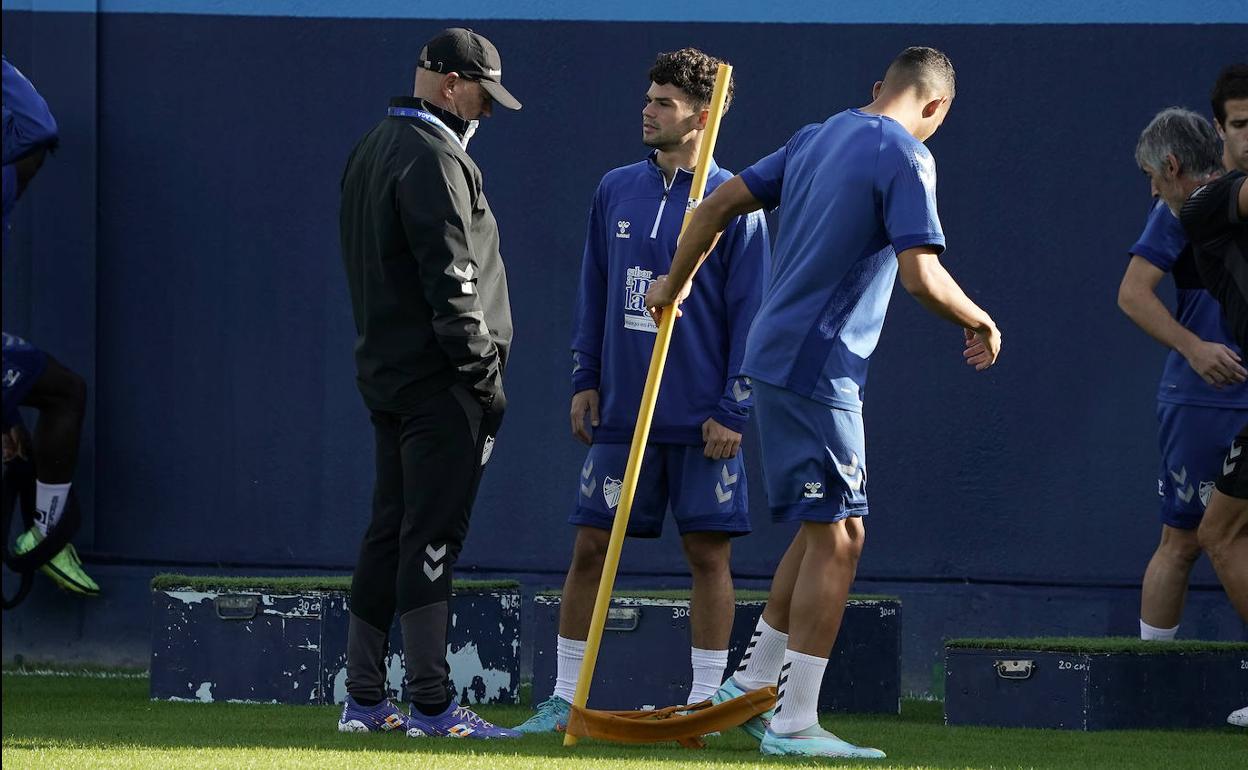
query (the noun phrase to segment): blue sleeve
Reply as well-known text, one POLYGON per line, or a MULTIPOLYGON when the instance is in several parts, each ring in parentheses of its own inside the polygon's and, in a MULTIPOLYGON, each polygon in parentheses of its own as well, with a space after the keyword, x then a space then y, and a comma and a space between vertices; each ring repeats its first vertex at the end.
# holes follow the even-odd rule
POLYGON ((42 146, 54 146, 57 140, 58 128, 45 100, 38 93, 28 79, 4 58, 0 63, 2 67, 3 113, 4 134, 3 139, 3 163, 8 164, 28 153, 32 149, 42 146))
POLYGON ((732 431, 743 432, 748 420, 753 403, 751 383, 741 372, 748 332, 761 302, 764 287, 770 272, 771 255, 768 229, 763 212, 754 212, 737 219, 721 242, 728 268, 725 290, 726 322, 729 328, 729 349, 726 386, 712 418, 732 431))
POLYGON ((944 251, 945 239, 937 211, 936 196, 936 173, 934 160, 926 147, 917 142, 886 146, 882 154, 880 188, 882 194, 884 222, 888 237, 895 251, 899 254, 907 249, 923 246, 932 246, 938 255, 944 251))
POLYGON ((604 223, 605 208, 603 185, 599 184, 591 207, 583 256, 579 290, 576 303, 572 344, 573 365, 572 378, 573 392, 599 388, 603 339, 605 324, 608 262, 606 229, 604 223))
POLYGON ((1129 254, 1140 256, 1164 272, 1170 272, 1185 246, 1187 238, 1181 223, 1164 202, 1158 201, 1151 210, 1142 233, 1137 241, 1130 249, 1129 254))
POLYGON ((14 164, 5 164, 3 167, 3 217, 6 223, 10 214, 14 207, 17 199, 17 179, 16 168, 14 164))
POLYGON ((766 156, 741 172, 740 177, 755 198, 762 203, 764 208, 770 210, 777 208, 780 204, 788 148, 787 144, 774 152, 766 156))

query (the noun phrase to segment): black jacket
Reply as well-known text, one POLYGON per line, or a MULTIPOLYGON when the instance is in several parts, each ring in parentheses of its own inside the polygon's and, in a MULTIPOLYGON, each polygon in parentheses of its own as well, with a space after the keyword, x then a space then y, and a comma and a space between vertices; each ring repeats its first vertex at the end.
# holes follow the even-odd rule
MULTIPOLYGON (((458 382, 465 385, 486 411, 501 412, 505 404, 503 373, 513 333, 509 300, 496 223, 484 196, 480 169, 443 128, 417 117, 387 116, 358 143, 349 159, 341 181, 340 238, 358 335, 355 347, 358 386, 369 409, 403 414, 414 404, 458 382)), ((391 100, 391 106, 428 110, 461 136, 466 124, 454 116, 408 96, 391 100)))

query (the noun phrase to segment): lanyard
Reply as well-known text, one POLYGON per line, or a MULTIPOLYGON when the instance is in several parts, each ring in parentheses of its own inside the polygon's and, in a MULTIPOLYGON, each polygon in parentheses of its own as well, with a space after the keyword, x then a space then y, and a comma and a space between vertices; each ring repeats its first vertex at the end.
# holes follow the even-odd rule
POLYGON ((397 116, 417 118, 440 128, 462 149, 466 149, 466 143, 448 126, 436 116, 424 109, 392 106, 387 109, 388 116, 397 116))

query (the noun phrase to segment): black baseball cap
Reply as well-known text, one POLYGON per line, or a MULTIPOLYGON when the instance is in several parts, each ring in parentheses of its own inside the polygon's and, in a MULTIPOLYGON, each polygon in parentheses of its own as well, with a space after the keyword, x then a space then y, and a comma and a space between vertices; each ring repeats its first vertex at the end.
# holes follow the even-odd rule
POLYGON ((522 105, 501 84, 502 69, 501 60, 496 47, 487 39, 469 29, 461 28, 448 28, 429 41, 421 51, 419 66, 442 74, 454 72, 465 78, 479 82, 495 102, 508 109, 519 110, 522 105))

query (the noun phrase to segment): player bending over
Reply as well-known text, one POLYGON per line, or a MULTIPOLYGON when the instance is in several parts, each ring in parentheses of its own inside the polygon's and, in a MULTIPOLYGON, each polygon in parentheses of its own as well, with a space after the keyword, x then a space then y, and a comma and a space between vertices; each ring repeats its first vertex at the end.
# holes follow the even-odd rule
MULTIPOLYGON (((3 378, 3 427, 7 454, 26 455, 28 442, 33 444, 36 478, 36 506, 34 526, 18 537, 13 549, 18 556, 32 551, 59 522, 67 504, 78 455, 86 401, 86 382, 51 356, 19 336, 2 333, 3 378), (22 405, 40 411, 32 442, 26 434, 19 411, 22 405)), ((26 77, 4 58, 2 62, 3 98, 3 241, 7 253, 10 212, 59 139, 57 124, 45 101, 26 77)), ((100 588, 84 570, 73 544, 68 544, 40 568, 62 589, 84 596, 97 596, 100 588)))

